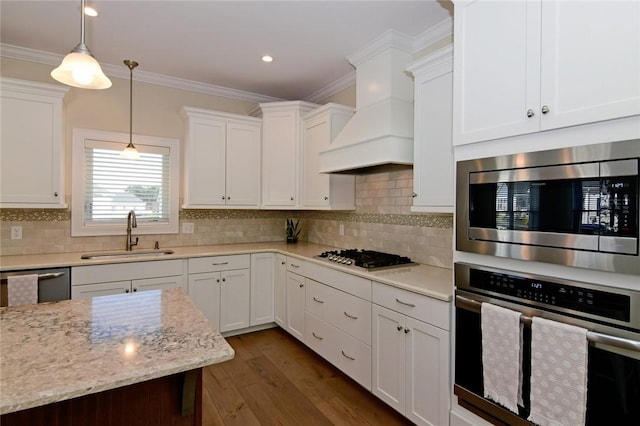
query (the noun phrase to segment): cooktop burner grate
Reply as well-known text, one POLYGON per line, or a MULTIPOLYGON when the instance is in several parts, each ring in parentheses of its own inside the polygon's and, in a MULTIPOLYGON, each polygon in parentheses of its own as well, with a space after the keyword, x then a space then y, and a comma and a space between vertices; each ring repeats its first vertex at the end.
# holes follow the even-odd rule
POLYGON ((319 256, 335 263, 347 265, 353 265, 364 268, 369 269, 398 266, 404 266, 414 264, 409 257, 402 256, 370 250, 350 249, 336 250, 323 252, 319 256))

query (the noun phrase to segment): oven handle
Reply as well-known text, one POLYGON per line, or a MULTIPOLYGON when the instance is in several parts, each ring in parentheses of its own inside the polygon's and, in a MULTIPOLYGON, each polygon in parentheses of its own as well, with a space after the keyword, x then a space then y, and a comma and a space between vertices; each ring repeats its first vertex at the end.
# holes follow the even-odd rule
MULTIPOLYGON (((640 352, 640 342, 633 340, 609 335, 591 331, 587 331, 587 340, 592 343, 598 343, 633 351, 640 352)), ((480 313, 482 303, 456 294, 456 306, 469 311, 480 313)), ((523 324, 530 325, 532 321, 532 317, 522 315, 520 320, 523 324)))

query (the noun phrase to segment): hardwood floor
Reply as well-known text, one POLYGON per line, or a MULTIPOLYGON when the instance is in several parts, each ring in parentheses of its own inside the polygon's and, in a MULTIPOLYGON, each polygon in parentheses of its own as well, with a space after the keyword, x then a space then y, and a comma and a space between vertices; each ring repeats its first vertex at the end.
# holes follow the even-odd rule
POLYGON ((226 338, 236 352, 234 360, 205 368, 203 374, 203 425, 237 425, 241 426, 262 425, 408 425, 410 422, 280 328, 273 329, 226 338))

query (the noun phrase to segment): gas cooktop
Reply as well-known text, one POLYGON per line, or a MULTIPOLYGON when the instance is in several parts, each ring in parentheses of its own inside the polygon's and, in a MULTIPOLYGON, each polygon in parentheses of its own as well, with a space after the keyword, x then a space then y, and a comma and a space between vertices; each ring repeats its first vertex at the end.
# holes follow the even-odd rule
POLYGON ((393 254, 385 253, 371 250, 349 249, 335 250, 323 252, 317 257, 325 259, 328 261, 343 265, 350 265, 370 270, 403 266, 410 266, 415 264, 410 258, 393 254))

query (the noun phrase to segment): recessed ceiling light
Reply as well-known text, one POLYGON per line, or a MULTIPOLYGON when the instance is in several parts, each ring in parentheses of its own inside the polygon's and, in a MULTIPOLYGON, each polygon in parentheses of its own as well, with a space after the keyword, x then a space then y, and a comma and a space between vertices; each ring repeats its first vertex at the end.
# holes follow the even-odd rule
POLYGON ((92 7, 88 6, 85 6, 84 10, 84 14, 88 16, 94 17, 98 15, 98 14, 97 10, 92 7))
POLYGON ((264 55, 261 59, 263 60, 261 61, 268 63, 273 62, 274 58, 272 56, 268 55, 264 55))

